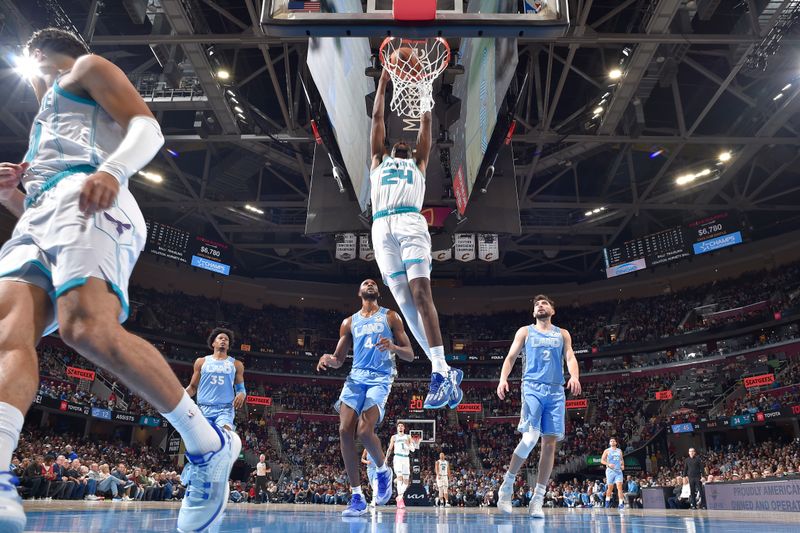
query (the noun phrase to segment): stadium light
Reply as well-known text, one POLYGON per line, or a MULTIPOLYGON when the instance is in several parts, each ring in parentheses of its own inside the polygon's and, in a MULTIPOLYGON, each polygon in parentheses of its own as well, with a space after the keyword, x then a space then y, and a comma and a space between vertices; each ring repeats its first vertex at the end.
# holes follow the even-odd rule
POLYGON ((689 183, 695 180, 696 176, 693 174, 688 174, 680 176, 676 179, 676 184, 680 185, 684 185, 689 183))
POLYGON ((14 56, 12 59, 14 65, 13 70, 21 77, 26 79, 41 76, 41 72, 37 60, 26 54, 14 56))
POLYGON ((719 161, 724 163, 725 162, 729 161, 731 159, 732 155, 730 151, 724 151, 719 154, 718 159, 719 161))
POLYGON ((237 105, 238 106, 234 106, 234 110, 239 113, 243 113, 244 111, 241 107, 237 105))
POLYGON ((249 204, 245 204, 244 208, 249 211, 259 214, 263 215, 264 211, 249 204))
POLYGON ((149 181, 156 183, 162 183, 164 179, 162 175, 157 173, 145 171, 142 170, 137 173, 149 181))
POLYGON ((217 77, 222 80, 226 80, 230 79, 231 75, 230 74, 227 70, 223 69, 219 69, 217 72, 217 77))
POLYGON ((601 106, 597 106, 593 111, 594 114, 597 115, 601 114, 603 111, 603 107, 601 106))
POLYGON ((790 83, 786 85, 781 89, 781 92, 784 92, 790 88, 791 88, 792 84, 790 83))
POLYGON ((614 68, 608 72, 608 77, 613 80, 616 80, 622 77, 622 73, 621 69, 618 68, 614 68))
POLYGON ((785 95, 781 92, 782 93, 778 93, 774 98, 773 96, 773 101, 776 101, 780 99, 785 95))

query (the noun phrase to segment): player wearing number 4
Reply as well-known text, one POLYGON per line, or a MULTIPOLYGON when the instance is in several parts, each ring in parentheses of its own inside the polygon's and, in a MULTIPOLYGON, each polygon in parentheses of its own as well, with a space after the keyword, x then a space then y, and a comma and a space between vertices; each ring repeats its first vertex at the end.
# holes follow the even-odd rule
POLYGON ((234 429, 235 409, 239 409, 244 405, 246 397, 246 391, 244 383, 244 368, 243 363, 229 356, 228 352, 233 341, 233 332, 224 328, 214 328, 208 339, 208 346, 213 350, 213 354, 198 358, 194 364, 194 371, 189 385, 186 389, 188 395, 192 396, 197 392, 197 402, 203 415, 219 427, 230 430, 234 429))
POLYGON ((386 458, 374 429, 385 416, 385 406, 396 372, 394 359, 395 355, 406 361, 414 361, 414 356, 410 341, 404 330, 402 321, 397 313, 379 306, 377 302, 380 295, 375 281, 368 279, 361 283, 358 294, 362 302, 360 310, 344 320, 340 328, 340 337, 334 353, 321 356, 317 366, 318 371, 341 367, 351 346, 354 352, 352 367, 335 407, 340 415, 340 446, 351 489, 352 496, 349 506, 342 512, 343 516, 359 516, 367 513, 367 506, 362 491, 358 456, 355 443, 356 439, 360 440, 376 465, 377 491, 373 499, 376 505, 385 505, 392 495, 392 472, 386 464, 386 458))
POLYGON ((460 388, 463 372, 449 367, 446 362, 438 315, 433 302, 430 279, 432 265, 431 242, 426 220, 420 213, 425 195, 425 172, 431 150, 432 120, 430 111, 422 114, 415 151, 403 139, 393 145, 391 152, 387 154, 384 118, 385 90, 390 77, 385 69, 378 85, 372 114, 371 147, 372 159, 370 176, 372 215, 373 220, 371 236, 377 264, 412 333, 432 363, 432 372, 429 392, 424 402, 425 409, 454 408, 462 401, 463 393, 460 388))
POLYGON ((498 492, 498 507, 505 512, 511 513, 516 475, 541 435, 542 443, 535 490, 529 509, 530 515, 536 518, 545 518, 542 509, 546 486, 553 468, 557 441, 564 439, 565 425, 565 400, 563 367, 566 359, 570 377, 567 387, 572 395, 581 394, 578 363, 572 348, 571 337, 567 330, 554 326, 551 321, 556 312, 552 299, 538 294, 533 301, 533 314, 535 322, 518 330, 503 365, 497 391, 498 397, 503 401, 509 390, 507 379, 520 352, 524 349, 524 364, 522 378, 522 410, 518 429, 522 434, 522 439, 514 451, 508 471, 498 492))

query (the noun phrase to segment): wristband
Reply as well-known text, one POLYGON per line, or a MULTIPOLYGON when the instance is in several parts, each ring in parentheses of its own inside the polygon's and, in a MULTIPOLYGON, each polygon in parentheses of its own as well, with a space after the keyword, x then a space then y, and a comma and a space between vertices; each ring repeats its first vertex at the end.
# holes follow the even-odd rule
POLYGON ((244 383, 237 383, 239 384, 235 384, 234 389, 236 393, 237 394, 241 393, 242 394, 247 395, 244 383))

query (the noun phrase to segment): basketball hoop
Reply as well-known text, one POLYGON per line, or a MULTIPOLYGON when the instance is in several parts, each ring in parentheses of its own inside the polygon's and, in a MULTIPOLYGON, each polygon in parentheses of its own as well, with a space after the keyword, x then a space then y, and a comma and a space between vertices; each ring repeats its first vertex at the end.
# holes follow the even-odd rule
POLYGON ((450 58, 450 48, 446 40, 441 38, 417 40, 387 37, 380 46, 379 55, 383 67, 389 74, 393 84, 393 94, 390 104, 391 110, 400 115, 412 118, 420 118, 423 114, 432 110, 434 104, 433 95, 433 83, 448 65, 450 58))

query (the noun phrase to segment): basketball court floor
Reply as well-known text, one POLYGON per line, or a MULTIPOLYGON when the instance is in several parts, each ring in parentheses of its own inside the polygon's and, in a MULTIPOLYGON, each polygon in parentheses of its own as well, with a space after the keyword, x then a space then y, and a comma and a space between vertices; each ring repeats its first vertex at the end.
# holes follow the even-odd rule
MULTIPOLYGON (((604 533, 639 533, 665 531, 751 533, 758 531, 786 533, 799 531, 797 517, 791 513, 765 513, 741 511, 670 511, 566 509, 546 510, 546 520, 533 520, 527 514, 527 509, 516 509, 513 515, 506 515, 494 508, 411 508, 399 511, 391 506, 358 518, 342 518, 340 506, 300 505, 275 505, 231 504, 222 520, 211 529, 211 533, 265 533, 277 531, 288 533, 410 533, 414 532, 459 533, 495 532, 500 533, 558 531, 604 533)), ((102 532, 125 533, 156 532, 174 532, 178 513, 178 503, 25 502, 28 516, 27 531, 50 533, 102 532)))

